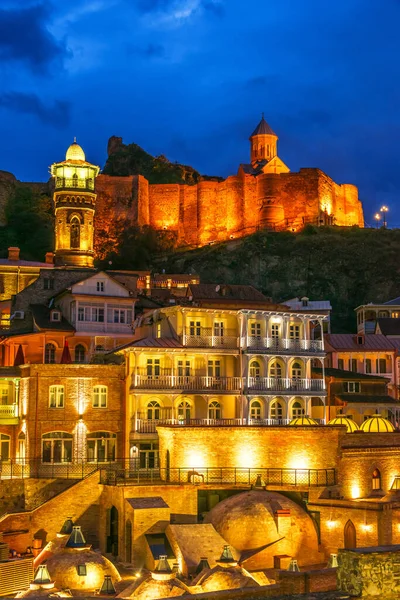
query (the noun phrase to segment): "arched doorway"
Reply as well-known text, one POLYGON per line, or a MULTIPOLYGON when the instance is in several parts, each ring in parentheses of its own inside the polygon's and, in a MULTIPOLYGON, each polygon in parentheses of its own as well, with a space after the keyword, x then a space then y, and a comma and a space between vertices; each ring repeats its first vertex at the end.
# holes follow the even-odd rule
POLYGON ((357 548, 356 531, 355 526, 351 520, 348 520, 344 528, 344 546, 346 549, 357 548))
POLYGON ((118 510, 113 505, 109 511, 108 527, 107 536, 107 540, 106 549, 107 553, 112 553, 116 558, 118 555, 118 510))
POLYGON ((132 561, 132 524, 130 520, 126 520, 125 531, 125 558, 126 562, 131 563, 132 561))

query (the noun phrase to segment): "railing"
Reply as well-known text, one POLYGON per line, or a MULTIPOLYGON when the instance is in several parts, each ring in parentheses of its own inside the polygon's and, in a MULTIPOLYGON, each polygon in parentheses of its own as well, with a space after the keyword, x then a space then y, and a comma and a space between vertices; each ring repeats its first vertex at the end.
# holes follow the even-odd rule
POLYGON ((136 461, 126 460, 100 469, 100 483, 111 486, 120 485, 129 485, 148 484, 153 481, 174 485, 190 484, 219 485, 223 484, 243 486, 255 486, 259 487, 270 486, 289 488, 298 486, 313 487, 331 486, 336 484, 336 469, 300 469, 216 467, 202 468, 138 469, 136 461))
POLYGON ((92 332, 101 334, 106 333, 121 333, 132 334, 132 328, 131 324, 123 323, 94 322, 86 321, 75 321, 73 325, 77 331, 82 332, 92 332))
POLYGON ((18 418, 18 405, 16 404, 12 404, 8 405, 0 405, 0 423, 2 419, 7 419, 18 418))
POLYGON ((232 349, 238 347, 238 337, 234 329, 227 329, 223 331, 223 335, 215 335, 215 331, 212 327, 191 328, 184 327, 182 335, 180 336, 182 344, 185 346, 196 347, 210 347, 232 349))
POLYGON ((303 392, 317 391, 320 392, 325 391, 325 384, 323 379, 307 379, 268 377, 249 377, 248 382, 247 389, 253 391, 296 392, 296 391, 303 392))
MULTIPOLYGON (((273 418, 247 419, 243 418, 213 419, 202 418, 178 419, 174 418, 160 419, 136 419, 132 418, 132 431, 139 433, 156 433, 156 428, 163 425, 178 426, 197 426, 201 427, 208 426, 218 427, 229 426, 239 427, 260 426, 288 426, 292 419, 288 418, 273 418)), ((324 425, 327 421, 321 417, 313 419, 320 425, 324 425)))
POLYGON ((293 339, 252 336, 247 336, 242 340, 242 344, 250 350, 255 349, 259 351, 271 352, 272 353, 283 353, 287 352, 304 353, 310 352, 313 353, 320 353, 324 352, 323 343, 321 340, 293 339))
POLYGON ((57 177, 55 187, 58 188, 72 188, 89 189, 94 190, 94 180, 90 178, 85 179, 75 178, 67 178, 57 177))
POLYGON ((0 460, 0 480, 11 479, 37 478, 42 479, 82 479, 95 472, 101 467, 105 466, 105 462, 89 462, 85 460, 72 462, 56 463, 44 463, 39 459, 12 459, 10 460, 0 460))
POLYGON ((155 389, 168 389, 191 390, 212 390, 237 391, 241 389, 242 377, 220 377, 198 376, 157 375, 152 376, 136 374, 132 378, 132 387, 137 388, 154 390, 155 389))

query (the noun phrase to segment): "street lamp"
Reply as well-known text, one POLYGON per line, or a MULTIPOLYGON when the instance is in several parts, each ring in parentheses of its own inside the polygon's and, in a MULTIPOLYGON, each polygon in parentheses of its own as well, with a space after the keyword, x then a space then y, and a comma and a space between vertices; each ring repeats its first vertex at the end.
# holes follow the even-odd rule
POLYGON ((377 228, 379 228, 379 224, 380 224, 381 217, 380 213, 376 213, 374 216, 374 220, 375 219, 377 224, 377 228))
POLYGON ((387 224, 386 218, 386 214, 388 211, 389 210, 387 206, 383 205, 380 209, 381 214, 382 212, 383 218, 383 227, 386 228, 387 224))

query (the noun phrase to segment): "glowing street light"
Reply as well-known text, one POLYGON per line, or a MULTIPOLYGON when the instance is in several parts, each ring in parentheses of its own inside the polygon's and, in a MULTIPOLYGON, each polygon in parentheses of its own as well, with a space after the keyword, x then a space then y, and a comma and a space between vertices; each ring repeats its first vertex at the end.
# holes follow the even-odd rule
POLYGON ((388 211, 389 210, 387 206, 383 205, 380 209, 381 214, 382 212, 383 220, 383 227, 386 228, 387 224, 386 218, 386 214, 388 211))
POLYGON ((378 228, 380 223, 381 217, 380 213, 376 213, 374 216, 374 220, 375 219, 377 224, 377 228, 378 228))

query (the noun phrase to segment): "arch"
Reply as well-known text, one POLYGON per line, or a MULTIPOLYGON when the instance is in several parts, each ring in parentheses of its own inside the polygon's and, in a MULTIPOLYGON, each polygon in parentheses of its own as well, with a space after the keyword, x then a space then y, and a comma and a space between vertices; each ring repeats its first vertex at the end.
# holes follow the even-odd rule
POLYGON ((112 505, 107 516, 108 516, 108 521, 106 545, 108 553, 112 553, 113 556, 118 557, 118 547, 119 531, 118 533, 119 525, 119 516, 117 508, 113 505, 112 505))
POLYGON ((280 397, 274 397, 270 404, 269 419, 279 420, 283 419, 285 417, 286 409, 285 401, 280 397))
POLYGON ((85 363, 86 359, 86 349, 84 345, 82 344, 78 344, 75 346, 74 353, 74 362, 79 363, 85 363))
POLYGON ((147 406, 146 411, 147 416, 146 418, 150 420, 158 420, 160 419, 161 407, 160 402, 156 399, 152 399, 147 402, 147 406))
POLYGON ((73 249, 79 249, 80 247, 80 221, 78 217, 74 215, 71 219, 70 224, 70 248, 73 249))
POLYGON ((372 489, 373 491, 377 491, 382 490, 382 483, 380 470, 376 468, 373 472, 372 475, 372 489))
POLYGON ((55 361, 56 355, 56 347, 54 343, 50 342, 47 342, 45 346, 45 351, 44 360, 45 364, 55 364, 56 360, 55 361))
POLYGON ((220 420, 221 418, 221 405, 219 401, 214 399, 215 400, 210 400, 209 404, 208 405, 208 419, 215 420, 220 420))
POLYGON ((20 464, 24 464, 25 463, 26 455, 26 435, 24 431, 21 431, 18 435, 18 460, 20 464))
POLYGON ((260 398, 253 398, 250 403, 249 414, 250 420, 252 421, 256 421, 261 420, 264 416, 264 401, 260 398))
POLYGON ((251 378, 255 378, 258 379, 261 375, 261 365, 259 361, 254 359, 250 361, 249 370, 249 374, 251 378))
POLYGON ((291 408, 290 409, 291 413, 291 417, 292 419, 300 417, 305 415, 304 401, 300 398, 294 398, 291 404, 291 408))
POLYGON ((276 358, 274 358, 269 361, 268 366, 268 376, 270 377, 281 378, 285 376, 285 366, 284 362, 280 359, 276 358))
POLYGON ((305 377, 305 365, 303 360, 298 358, 293 358, 290 362, 288 366, 288 377, 295 380, 300 379, 305 377))
POLYGON ((192 416, 192 411, 193 407, 190 399, 186 397, 178 399, 176 407, 177 409, 177 417, 179 421, 189 421, 192 416))
POLYGON ((129 563, 133 562, 132 561, 132 524, 129 518, 126 522, 125 527, 125 561, 129 563))
POLYGON ((344 528, 344 545, 345 549, 349 549, 356 548, 357 546, 356 528, 351 520, 348 520, 344 528))

